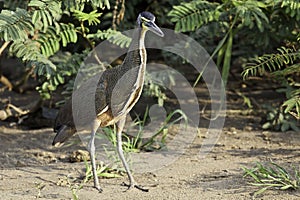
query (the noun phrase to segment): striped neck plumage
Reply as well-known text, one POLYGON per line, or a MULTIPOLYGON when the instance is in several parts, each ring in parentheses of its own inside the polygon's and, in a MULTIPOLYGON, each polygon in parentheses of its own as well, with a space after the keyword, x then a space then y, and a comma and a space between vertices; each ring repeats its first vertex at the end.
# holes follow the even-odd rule
POLYGON ((138 46, 141 61, 142 62, 140 63, 145 65, 147 61, 147 58, 145 46, 145 36, 147 31, 143 29, 141 29, 139 40, 139 48, 138 46))
POLYGON ((137 28, 134 32, 129 50, 126 57, 124 61, 126 63, 131 63, 129 64, 131 65, 126 67, 131 68, 142 66, 146 64, 147 58, 144 40, 145 40, 145 37, 147 30, 146 30, 142 28, 137 28))

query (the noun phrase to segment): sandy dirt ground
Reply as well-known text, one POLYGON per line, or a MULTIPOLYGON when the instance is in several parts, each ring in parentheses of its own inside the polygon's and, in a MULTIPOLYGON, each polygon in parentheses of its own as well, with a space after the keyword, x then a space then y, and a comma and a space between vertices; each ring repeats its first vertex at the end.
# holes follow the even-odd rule
MULTIPOLYGON (((205 129, 200 129, 199 135, 187 151, 171 164, 153 172, 134 174, 139 183, 148 188, 150 192, 143 192, 136 189, 126 191, 126 187, 120 185, 127 181, 127 177, 107 179, 105 178, 99 179, 104 192, 100 193, 93 188, 93 181, 84 184, 76 193, 80 199, 229 199, 251 199, 257 188, 248 184, 249 179, 243 178, 243 172, 240 166, 252 167, 256 161, 266 162, 270 159, 287 167, 298 164, 300 159, 299 155, 300 151, 299 145, 300 141, 300 136, 292 132, 285 133, 254 131, 246 131, 233 128, 227 129, 225 128, 215 147, 205 158, 199 159, 198 152, 205 134, 205 129)), ((80 144, 69 147, 55 148, 50 145, 54 135, 51 129, 29 130, 20 130, 5 128, 0 128, 1 143, 0 172, 0 191, 2 200, 15 199, 72 199, 72 188, 76 191, 85 171, 84 162, 70 163, 67 159, 75 149, 85 149, 80 144)), ((300 199, 300 193, 296 191, 284 191, 270 190, 255 199, 300 199)))
MULTIPOLYGON (((103 189, 102 193, 97 192, 93 187, 93 181, 82 184, 86 168, 84 162, 71 163, 69 158, 75 150, 86 150, 82 143, 75 143, 79 137, 72 137, 69 142, 70 146, 66 145, 60 148, 56 148, 51 145, 54 135, 50 122, 44 121, 48 128, 37 128, 33 130, 25 126, 15 126, 16 119, 0 123, 0 200, 37 199, 73 199, 72 190, 81 200, 108 199, 160 199, 164 200, 186 199, 215 200, 213 199, 232 200, 253 199, 253 193, 259 189, 247 183, 251 180, 243 177, 242 165, 249 168, 254 166, 256 162, 267 162, 271 160, 287 168, 292 170, 293 166, 298 167, 300 159, 300 134, 292 131, 283 133, 275 132, 268 132, 261 130, 262 117, 257 116, 257 113, 245 112, 246 107, 241 97, 234 90, 240 91, 254 103, 254 109, 260 109, 260 105, 280 97, 274 92, 274 88, 267 89, 259 83, 241 91, 240 83, 234 83, 234 86, 228 84, 228 88, 236 88, 227 91, 227 116, 223 131, 213 150, 204 158, 199 158, 199 150, 205 137, 207 122, 203 119, 199 128, 199 133, 187 151, 171 164, 150 172, 138 173, 134 174, 136 180, 145 187, 149 188, 149 192, 143 192, 136 189, 126 191, 126 187, 122 186, 122 182, 127 182, 127 177, 115 178, 101 178, 100 183, 103 189)), ((280 200, 284 199, 289 200, 300 199, 300 191, 289 191, 269 190, 254 198, 269 200, 276 199, 280 200)), ((24 105, 39 96, 35 91, 35 95, 14 94, 4 92, 0 94, 1 101, 9 98, 14 105, 24 105)), ((199 98, 199 104, 204 105, 207 98, 207 91, 201 87, 195 89, 199 98)), ((37 122, 31 120, 31 124, 42 124, 41 119, 37 122)), ((273 84, 265 83, 272 88, 273 84)))

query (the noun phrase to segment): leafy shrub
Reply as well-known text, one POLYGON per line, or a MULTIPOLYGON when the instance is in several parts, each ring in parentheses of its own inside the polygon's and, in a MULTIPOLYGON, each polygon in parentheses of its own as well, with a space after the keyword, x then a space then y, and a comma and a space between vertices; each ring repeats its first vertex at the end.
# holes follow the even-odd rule
POLYGON ((95 43, 101 39, 110 38, 114 44, 121 44, 119 36, 117 42, 113 36, 120 33, 117 31, 101 31, 107 34, 102 34, 102 38, 97 37, 100 33, 94 30, 98 30, 102 22, 98 19, 106 10, 110 8, 110 2, 107 0, 93 0, 89 1, 83 0, 54 0, 41 0, 21 1, 9 0, 4 2, 3 9, 0 14, 0 39, 4 42, 2 48, 9 46, 9 54, 20 58, 30 70, 32 76, 37 77, 40 82, 40 86, 36 88, 44 99, 50 99, 52 91, 55 91, 58 85, 63 84, 73 79, 71 77, 75 75, 81 63, 87 54, 87 52, 82 50, 94 47, 95 43), (83 43, 88 43, 88 46, 82 46, 83 43), (76 48, 70 48, 71 43, 76 48))
MULTIPOLYGON (((4 2, 4 8, 0 15, 0 37, 5 43, 5 45, 9 44, 9 54, 21 59, 29 70, 31 76, 37 77, 40 84, 37 88, 43 99, 49 99, 52 92, 56 90, 58 85, 66 85, 66 90, 64 93, 70 95, 73 88, 74 78, 82 62, 92 48, 98 43, 106 39, 115 44, 123 48, 129 46, 131 39, 116 30, 116 23, 119 23, 124 13, 124 0, 120 7, 119 3, 122 1, 115 1, 115 6, 113 12, 110 11, 111 6, 109 0, 54 0, 30 0, 29 2, 17 0, 9 0, 4 2), (101 24, 110 24, 109 26, 101 24), (118 14, 119 7, 121 8, 118 14)), ((147 76, 145 89, 150 89, 146 94, 157 97, 161 104, 165 97, 159 86, 150 80, 147 76)), ((130 21, 125 20, 123 24, 133 27, 135 24, 130 21)), ((142 4, 144 1, 135 1, 130 4, 142 4)), ((132 10, 128 15, 134 15, 133 21, 137 20, 135 15, 132 10)))
MULTIPOLYGON (((300 130, 297 126, 297 122, 300 118, 300 82, 299 78, 300 72, 300 49, 299 51, 300 43, 298 42, 294 42, 292 48, 283 47, 279 48, 277 53, 265 54, 262 56, 250 59, 253 61, 249 63, 244 66, 244 70, 242 74, 245 78, 249 76, 264 75, 266 71, 271 72, 271 76, 281 84, 283 88, 277 91, 280 92, 285 92, 286 100, 282 102, 280 108, 269 108, 269 112, 267 117, 268 121, 263 127, 267 129, 273 129, 278 130, 285 131, 291 128, 296 131, 300 130), (296 121, 291 119, 291 115, 292 116, 297 119, 296 121)), ((300 42, 300 36, 298 40, 300 42)))
MULTIPOLYGON (((175 26, 175 31, 182 32, 190 32, 190 34, 212 53, 212 57, 216 56, 218 66, 222 68, 222 76, 225 84, 227 83, 231 62, 233 56, 244 56, 248 57, 274 50, 282 45, 281 41, 285 40, 296 41, 295 31, 298 26, 298 21, 300 14, 300 1, 294 1, 282 0, 274 1, 266 0, 262 1, 254 0, 249 0, 243 1, 237 0, 229 1, 225 0, 219 1, 214 1, 194 0, 190 2, 183 2, 179 5, 174 6, 168 14, 175 26), (288 25, 282 21, 289 21, 288 25)), ((200 74, 199 76, 196 82, 200 80, 200 74)))

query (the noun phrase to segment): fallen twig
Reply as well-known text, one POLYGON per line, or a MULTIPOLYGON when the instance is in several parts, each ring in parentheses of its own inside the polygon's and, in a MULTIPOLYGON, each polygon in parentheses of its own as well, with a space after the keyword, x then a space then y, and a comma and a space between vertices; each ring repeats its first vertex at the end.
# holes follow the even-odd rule
POLYGON ((42 102, 41 99, 37 99, 39 100, 33 101, 34 102, 28 104, 24 106, 18 107, 10 103, 9 102, 3 110, 0 110, 0 120, 5 120, 9 117, 17 117, 17 118, 22 116, 27 115, 27 114, 36 112, 40 107, 42 102))

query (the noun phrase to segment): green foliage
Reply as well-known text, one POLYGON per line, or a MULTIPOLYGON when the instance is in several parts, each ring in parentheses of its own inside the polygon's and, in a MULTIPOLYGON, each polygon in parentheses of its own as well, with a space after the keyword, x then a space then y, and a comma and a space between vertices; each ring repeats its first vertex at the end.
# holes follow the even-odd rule
POLYGON ((256 166, 250 169, 243 167, 242 168, 244 171, 244 176, 242 177, 249 177, 254 180, 252 180, 249 184, 260 187, 262 189, 260 189, 254 193, 254 197, 260 194, 269 189, 273 189, 286 190, 291 189, 295 190, 299 189, 300 181, 300 171, 295 169, 293 174, 289 173, 285 168, 273 162, 271 162, 266 164, 257 163, 256 166))
MULTIPOLYGON (((116 178, 121 177, 118 173, 119 170, 116 168, 112 168, 108 166, 110 165, 106 165, 102 163, 100 163, 97 167, 96 171, 98 176, 106 178, 116 178)), ((84 181, 83 182, 85 183, 92 179, 93 177, 92 171, 92 167, 85 159, 84 163, 85 162, 86 169, 84 181)))
POLYGON ((97 18, 99 17, 103 14, 101 13, 97 13, 97 10, 92 11, 89 13, 85 13, 79 10, 74 10, 74 14, 73 15, 80 21, 85 22, 83 21, 88 21, 88 25, 90 26, 91 25, 95 25, 100 23, 100 20, 97 18))
MULTIPOLYGON (((291 65, 292 64, 296 61, 300 59, 300 51, 294 48, 290 48, 282 47, 278 49, 278 53, 266 54, 262 55, 262 56, 250 59, 250 61, 244 67, 244 71, 243 69, 242 76, 245 78, 249 76, 254 76, 261 75, 265 73, 266 69, 270 71, 275 71, 280 69, 287 65, 291 65)), ((284 74, 288 76, 287 72, 288 70, 290 75, 291 74, 298 71, 299 70, 299 66, 295 65, 294 67, 285 69, 284 74)), ((280 76, 281 74, 277 74, 279 73, 278 71, 276 76, 280 76)))
MULTIPOLYGON (((74 53, 73 55, 68 52, 62 52, 59 54, 54 55, 56 56, 51 57, 51 61, 55 64, 57 70, 53 73, 49 72, 44 72, 41 67, 37 68, 35 68, 41 70, 36 72, 36 74, 40 75, 47 74, 52 74, 52 75, 46 78, 41 85, 41 86, 36 87, 39 92, 42 98, 47 99, 51 98, 51 93, 56 90, 59 85, 66 84, 66 90, 63 94, 67 94, 70 96, 73 90, 73 86, 74 84, 71 78, 72 77, 76 75, 81 64, 86 57, 89 51, 85 51, 81 53, 74 53)), ((44 67, 44 69, 49 69, 46 67, 44 67)))
MULTIPOLYGON (((187 3, 186 2, 182 3, 178 6, 174 6, 172 10, 169 13, 172 22, 175 22, 175 30, 180 32, 193 31, 202 27, 211 25, 219 27, 219 31, 224 33, 223 39, 220 41, 212 55, 212 57, 216 54, 218 55, 217 60, 217 65, 222 66, 222 75, 225 86, 229 75, 229 71, 231 63, 233 39, 238 32, 245 27, 252 29, 256 26, 262 32, 267 24, 268 23, 268 19, 262 9, 266 7, 264 3, 257 1, 226 1, 223 3, 216 3, 199 0, 195 0, 187 3)), ((200 74, 195 84, 199 81, 201 74, 200 74)))
MULTIPOLYGON (((271 72, 271 76, 276 80, 280 82, 284 88, 277 91, 284 92, 286 96, 286 100, 282 103, 280 109, 276 111, 283 115, 289 114, 300 120, 300 86, 299 79, 297 79, 297 74, 299 77, 300 69, 300 53, 299 49, 300 43, 295 41, 290 48, 284 47, 279 48, 277 53, 265 54, 262 56, 250 59, 249 63, 244 66, 244 70, 241 75, 245 78, 252 76, 263 75, 267 72, 271 72)), ((271 121, 264 125, 265 128, 269 128, 281 126, 281 130, 285 130, 290 127, 295 130, 300 130, 295 128, 294 122, 289 122, 289 117, 280 117, 285 119, 280 120, 273 118, 269 117, 271 121)), ((277 116, 277 115, 273 110, 274 115, 277 116)), ((298 42, 300 38, 299 36, 298 42)))
MULTIPOLYGON (((168 15, 175 24, 175 31, 184 32, 192 32, 191 34, 204 45, 211 46, 216 46, 210 58, 216 57, 217 65, 222 68, 222 76, 225 86, 228 79, 233 53, 233 49, 240 49, 241 55, 245 56, 254 55, 258 53, 258 49, 263 49, 267 47, 272 50, 273 45, 278 49, 278 53, 272 53, 251 59, 249 64, 244 67, 243 76, 262 74, 267 70, 276 72, 271 74, 286 87, 291 85, 293 93, 287 94, 286 92, 287 99, 283 104, 279 112, 283 111, 283 115, 291 114, 298 119, 300 118, 299 111, 299 85, 293 74, 299 74, 299 59, 300 55, 298 46, 299 44, 296 40, 299 28, 298 21, 300 9, 300 2, 287 0, 275 1, 266 0, 262 1, 254 0, 238 1, 240 0, 214 2, 199 0, 195 0, 190 2, 184 2, 172 8, 168 15), (285 47, 275 46, 280 44, 280 41, 286 41, 289 45, 285 47), (289 24, 286 26, 282 26, 283 20, 289 19, 289 24), (216 37, 218 42, 215 45, 216 37), (207 40, 204 42, 200 41, 207 40)), ((292 127, 286 123, 283 123, 284 129, 292 127)), ((283 124, 277 120, 269 124, 283 124)), ((200 73, 195 84, 200 80, 202 73, 200 73)))
POLYGON ((109 38, 113 43, 123 46, 129 44, 128 39, 117 31, 105 31, 110 33, 99 38, 93 27, 100 25, 100 18, 104 14, 96 9, 100 9, 110 8, 110 4, 108 0, 68 0, 64 1, 58 0, 31 0, 27 2, 10 0, 5 2, 4 7, 0 14, 0 38, 9 43, 9 54, 20 58, 28 68, 32 68, 33 73, 32 76, 38 77, 40 84, 37 88, 43 98, 47 99, 51 97, 51 93, 56 90, 58 85, 65 84, 72 80, 72 76, 75 76, 79 66, 79 61, 82 62, 86 52, 81 53, 79 52, 70 57, 69 50, 69 45, 73 43, 77 49, 86 49, 86 46, 80 47, 84 42, 78 41, 81 35, 88 43, 92 48, 97 40, 109 38), (92 12, 85 9, 93 8, 92 12), (63 18, 64 13, 69 18, 63 18), (56 58, 60 57, 59 63, 56 58), (69 66, 75 63, 75 66, 69 66))
MULTIPOLYGON (((228 1, 219 1, 215 2, 200 0, 196 0, 189 2, 182 2, 180 5, 174 6, 168 15, 175 24, 175 30, 181 32, 190 32, 191 35, 208 49, 215 47, 211 57, 217 56, 217 65, 222 68, 222 77, 226 86, 231 65, 232 55, 238 55, 248 56, 252 54, 257 54, 260 49, 263 51, 267 48, 271 49, 274 46, 278 45, 280 41, 289 38, 295 41, 295 31, 298 27, 297 18, 299 10, 299 1, 274 1, 266 0, 262 1, 254 0, 250 0, 242 1, 238 0, 228 1), (289 21, 288 27, 283 27, 283 19, 289 21), (233 49, 237 52, 233 54, 233 49)), ((200 74, 195 84, 200 80, 202 74, 200 74)))
MULTIPOLYGON (((164 148, 166 145, 166 141, 168 134, 169 127, 183 120, 183 122, 186 126, 188 124, 188 120, 186 115, 184 114, 182 110, 176 110, 168 114, 160 126, 156 130, 151 137, 147 138, 143 136, 145 130, 145 126, 147 121, 149 117, 148 108, 141 120, 138 116, 132 125, 138 128, 137 132, 134 137, 132 136, 128 136, 124 134, 125 141, 123 141, 123 149, 125 153, 134 152, 138 152, 142 150, 149 151, 158 150, 164 148)), ((116 130, 109 128, 104 128, 105 136, 115 147, 117 143, 116 138, 116 130)), ((99 137, 103 137, 101 134, 99 137)))
POLYGON ((191 2, 186 2, 182 3, 178 6, 174 6, 172 10, 168 13, 168 16, 171 17, 171 22, 175 22, 175 31, 185 32, 188 31, 193 31, 210 22, 219 20, 220 12, 217 8, 218 4, 216 3, 212 3, 205 1, 193 1, 191 2))
POLYGON ((24 41, 29 38, 28 37, 28 33, 33 34, 34 30, 34 29, 31 23, 31 19, 30 16, 26 10, 17 7, 16 11, 6 10, 2 10, 0 16, 0 37, 4 39, 6 41, 24 41))
POLYGON ((29 8, 30 6, 32 17, 32 22, 35 27, 36 28, 40 29, 44 32, 46 32, 49 26, 52 26, 54 22, 59 20, 61 17, 62 13, 61 6, 61 2, 57 1, 49 0, 31 0, 28 5, 29 8))
POLYGON ((280 0, 281 6, 280 4, 281 8, 285 9, 285 13, 289 15, 290 17, 295 18, 296 18, 297 22, 298 21, 300 20, 300 1, 298 0, 282 0, 281 2, 280 0))
POLYGON ((299 92, 300 90, 296 90, 295 92, 294 90, 294 95, 292 95, 292 97, 285 101, 282 105, 282 107, 285 107, 284 112, 285 113, 289 113, 293 115, 293 116, 299 120, 300 112, 300 92, 299 92), (296 112, 293 112, 293 110, 295 107, 296 112))
MULTIPOLYGON (((165 119, 163 123, 155 133, 149 138, 144 142, 139 144, 141 145, 140 148, 141 148, 148 151, 158 150, 161 149, 166 146, 166 141, 168 134, 168 130, 170 126, 175 124, 178 122, 183 121, 185 125, 188 125, 188 119, 186 115, 182 110, 178 109, 168 114, 165 119), (175 120, 174 118, 175 116, 175 120), (157 146, 158 144, 158 148, 157 146)), ((142 135, 142 133, 146 118, 144 116, 144 120, 142 122, 142 127, 141 125, 140 130, 141 132, 137 135, 142 135)))
POLYGON ((159 106, 163 106, 164 102, 167 98, 165 91, 166 89, 176 85, 173 74, 171 72, 167 71, 154 71, 152 72, 146 72, 145 79, 145 90, 144 94, 148 96, 157 98, 159 106))
POLYGON ((131 40, 132 39, 118 31, 114 30, 110 28, 106 30, 98 30, 96 33, 90 34, 87 35, 87 38, 92 39, 100 39, 104 40, 106 39, 112 43, 117 45, 121 47, 121 48, 128 47, 129 47, 131 40))
MULTIPOLYGON (((280 131, 284 132, 290 129, 295 130, 293 131, 299 132, 300 130, 299 124, 298 124, 297 120, 293 119, 291 115, 286 111, 282 111, 282 109, 278 109, 277 107, 267 106, 266 105, 267 113, 267 122, 264 123, 262 127, 264 129, 271 129, 276 131, 280 131)), ((287 105, 294 105, 291 103, 287 105)))
POLYGON ((109 0, 61 0, 63 4, 63 9, 66 10, 72 11, 76 10, 80 10, 84 9, 84 7, 88 5, 94 7, 92 8, 97 8, 106 9, 104 8, 110 9, 110 4, 109 0))

